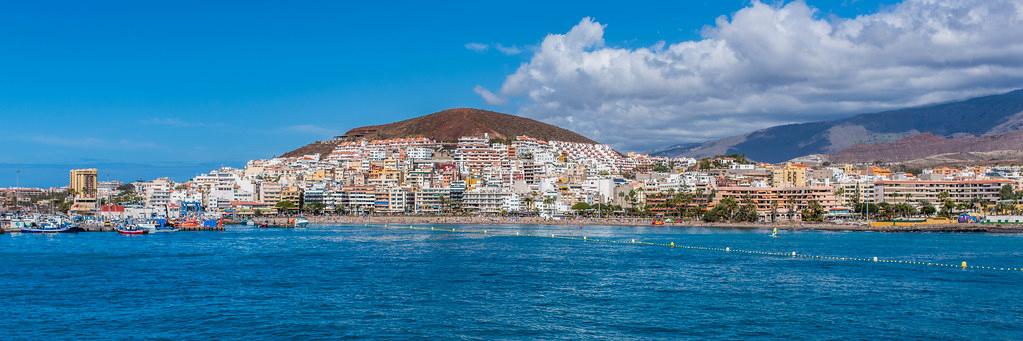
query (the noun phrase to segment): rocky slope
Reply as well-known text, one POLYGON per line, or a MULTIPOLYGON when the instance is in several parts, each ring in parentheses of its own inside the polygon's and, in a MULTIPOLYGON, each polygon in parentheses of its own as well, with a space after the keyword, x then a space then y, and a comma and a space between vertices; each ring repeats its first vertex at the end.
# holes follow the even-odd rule
MULTIPOLYGON (((948 103, 874 113, 862 114, 838 120, 784 125, 769 128, 742 135, 707 142, 694 147, 673 150, 667 154, 701 157, 730 153, 741 153, 757 161, 780 162, 805 155, 818 154, 839 154, 848 148, 856 148, 845 155, 865 155, 869 153, 864 145, 880 144, 878 151, 891 150, 897 146, 885 145, 914 135, 923 134, 945 138, 991 136, 1001 135, 1023 130, 1023 89, 1011 92, 948 103)), ((924 148, 928 143, 914 143, 913 139, 900 144, 900 153, 917 155, 931 151, 923 149, 916 151, 905 148, 924 148)), ((1014 141, 1012 137, 983 141, 987 147, 997 149, 1011 149, 1015 145, 998 143, 1014 141)), ((963 148, 947 146, 954 151, 963 148)), ((960 142, 943 142, 951 145, 960 142)))

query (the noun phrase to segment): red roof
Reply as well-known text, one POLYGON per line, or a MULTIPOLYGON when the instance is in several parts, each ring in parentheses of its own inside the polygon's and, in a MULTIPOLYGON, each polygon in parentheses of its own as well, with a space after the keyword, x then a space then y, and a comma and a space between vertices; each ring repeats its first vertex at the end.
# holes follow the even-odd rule
POLYGON ((125 207, 120 205, 114 204, 106 204, 101 207, 100 211, 103 212, 123 212, 125 211, 125 207))

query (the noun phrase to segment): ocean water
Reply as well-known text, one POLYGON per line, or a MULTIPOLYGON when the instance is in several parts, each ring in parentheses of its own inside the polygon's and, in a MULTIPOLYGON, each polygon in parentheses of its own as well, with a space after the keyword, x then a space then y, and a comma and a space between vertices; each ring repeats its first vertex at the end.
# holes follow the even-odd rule
POLYGON ((314 226, 289 230, 230 227, 224 232, 185 232, 140 236, 94 233, 59 235, 0 234, 0 291, 4 308, 0 310, 0 339, 326 339, 349 338, 396 339, 932 339, 1023 339, 1023 271, 968 270, 899 264, 820 260, 547 238, 551 233, 604 239, 667 242, 689 245, 832 256, 862 257, 1003 267, 1023 267, 1023 235, 928 233, 781 232, 776 239, 762 231, 712 230, 697 228, 494 226, 443 226, 469 230, 488 230, 489 235, 396 229, 370 226, 314 226))

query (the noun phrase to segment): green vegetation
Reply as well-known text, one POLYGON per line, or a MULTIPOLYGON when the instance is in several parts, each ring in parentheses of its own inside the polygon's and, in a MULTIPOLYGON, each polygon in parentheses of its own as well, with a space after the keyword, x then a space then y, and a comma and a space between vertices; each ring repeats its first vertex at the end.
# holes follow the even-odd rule
POLYGON ((571 210, 575 211, 577 215, 585 212, 591 209, 591 207, 588 203, 582 202, 578 202, 571 206, 571 210))
POLYGON ((136 192, 135 186, 131 184, 125 184, 117 187, 117 192, 118 194, 110 198, 110 203, 123 204, 142 204, 145 200, 140 193, 136 192))
POLYGON ((817 200, 811 200, 807 205, 807 207, 801 211, 802 220, 808 222, 823 222, 826 213, 823 208, 817 200))
POLYGON ((751 202, 747 201, 741 205, 732 197, 725 197, 712 209, 703 213, 703 220, 706 222, 757 222, 757 213, 755 205, 751 202))
POLYGON ((278 210, 285 211, 291 211, 297 209, 296 205, 292 202, 288 200, 282 200, 284 201, 279 201, 275 206, 278 210))

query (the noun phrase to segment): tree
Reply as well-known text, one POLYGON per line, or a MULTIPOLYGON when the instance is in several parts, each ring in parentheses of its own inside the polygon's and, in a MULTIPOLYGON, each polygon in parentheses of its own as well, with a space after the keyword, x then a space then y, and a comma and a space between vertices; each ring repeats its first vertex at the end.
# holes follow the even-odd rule
POLYGON ((626 200, 628 201, 630 205, 630 209, 637 211, 638 211, 638 194, 635 189, 630 189, 630 190, 626 196, 626 200))
POLYGON ((320 203, 310 203, 306 205, 305 206, 304 210, 309 213, 316 214, 322 214, 325 209, 326 208, 324 204, 320 203))
POLYGON ((932 216, 936 214, 937 210, 931 203, 925 200, 921 200, 919 203, 920 208, 919 211, 922 214, 926 216, 932 216))
POLYGON ((531 192, 530 195, 526 196, 524 199, 524 201, 526 205, 526 207, 529 212, 533 212, 534 210, 534 205, 536 201, 531 192))
POLYGON ((588 210, 592 207, 587 203, 583 202, 578 202, 574 204, 571 207, 572 210, 576 211, 577 216, 578 215, 583 212, 588 210))
POLYGON ((685 218, 687 209, 688 209, 692 201, 691 194, 682 192, 675 194, 673 198, 671 199, 676 210, 680 218, 685 218))
POLYGON ((748 222, 756 222, 758 219, 758 214, 756 206, 752 201, 748 201, 741 205, 736 216, 737 221, 748 222))
POLYGON ((1016 200, 1018 195, 1015 191, 1013 186, 1010 184, 1006 184, 1001 187, 999 193, 1000 200, 1009 201, 1016 200))
POLYGON ((545 196, 542 202, 545 206, 549 213, 553 215, 555 211, 555 209, 554 205, 556 201, 556 199, 552 196, 545 196))
POLYGON ((663 163, 658 163, 653 165, 652 167, 652 171, 660 173, 667 173, 671 172, 672 169, 667 164, 662 162, 663 163))
POLYGON ((283 200, 278 202, 275 206, 278 210, 283 211, 291 211, 296 209, 296 207, 294 203, 288 200, 283 200))
POLYGON ((738 204, 733 197, 724 197, 715 208, 716 209, 720 208, 722 213, 724 219, 730 221, 734 221, 735 217, 738 212, 738 204))
POLYGON ((803 221, 814 222, 823 222, 825 214, 824 208, 821 206, 819 202, 815 200, 808 201, 808 203, 806 208, 802 210, 801 215, 803 221))
POLYGON ((946 218, 951 219, 952 214, 956 207, 955 201, 950 199, 949 192, 943 191, 938 194, 938 198, 941 204, 942 209, 940 214, 946 218))

